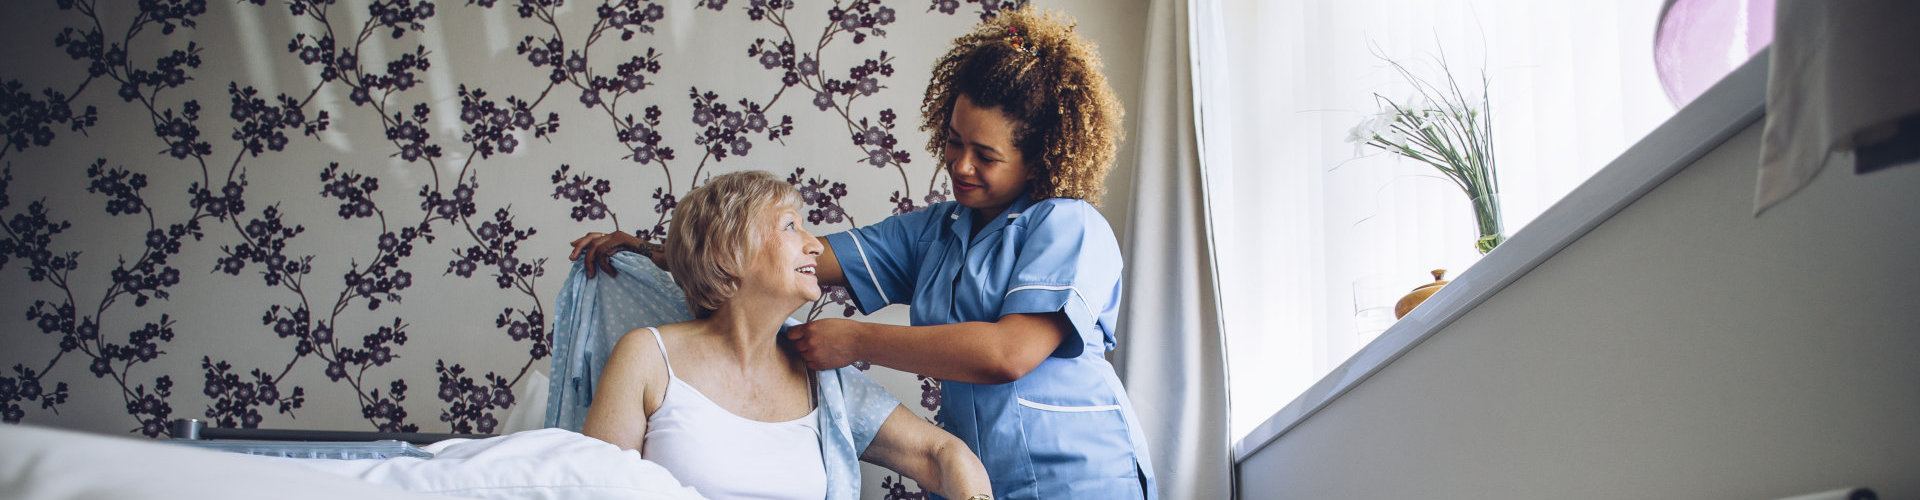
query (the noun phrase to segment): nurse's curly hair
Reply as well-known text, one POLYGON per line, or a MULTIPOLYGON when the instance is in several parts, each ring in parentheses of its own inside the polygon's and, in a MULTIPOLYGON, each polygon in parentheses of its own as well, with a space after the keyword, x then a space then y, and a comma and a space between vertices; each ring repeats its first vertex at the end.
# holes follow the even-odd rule
POLYGON ((978 108, 997 108, 1016 121, 1015 144, 1021 151, 1031 175, 1031 196, 1037 200, 1055 197, 1081 199, 1098 205, 1120 139, 1123 110, 1103 74, 1096 46, 1074 33, 1074 22, 1063 14, 1026 7, 1001 12, 995 19, 977 25, 973 31, 956 39, 951 50, 936 61, 922 107, 924 119, 921 129, 930 133, 928 150, 945 165, 945 146, 951 137, 947 126, 958 97, 965 94, 978 108))

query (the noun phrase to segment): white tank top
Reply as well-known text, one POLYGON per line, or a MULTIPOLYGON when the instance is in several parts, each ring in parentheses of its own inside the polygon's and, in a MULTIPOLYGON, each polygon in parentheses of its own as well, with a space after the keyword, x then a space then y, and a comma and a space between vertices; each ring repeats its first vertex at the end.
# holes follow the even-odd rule
MULTIPOLYGON (((762 422, 738 416, 710 400, 693 387, 675 376, 668 362, 669 384, 660 406, 649 418, 641 456, 664 467, 685 485, 714 500, 745 499, 796 499, 817 500, 826 497, 826 474, 819 440, 818 407, 799 419, 783 422, 762 422)), ((667 351, 657 329, 648 328, 659 345, 665 361, 667 351)))

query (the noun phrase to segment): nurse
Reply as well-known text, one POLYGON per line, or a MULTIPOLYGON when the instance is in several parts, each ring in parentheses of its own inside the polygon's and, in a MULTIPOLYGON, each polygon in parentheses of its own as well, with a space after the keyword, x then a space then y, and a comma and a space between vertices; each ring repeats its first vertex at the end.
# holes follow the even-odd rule
POLYGON ((908 304, 912 327, 827 318, 792 328, 787 333, 812 369, 831 369, 861 360, 942 380, 941 422, 981 457, 998 499, 1155 498, 1151 462, 1133 408, 1104 353, 1114 347, 1114 329, 1121 293, 1122 256, 1110 226, 1095 208, 1114 157, 1122 112, 1103 75, 1094 46, 1075 34, 1070 20, 1029 9, 1010 10, 956 40, 952 49, 936 63, 923 103, 923 129, 931 133, 929 149, 941 158, 953 182, 955 200, 824 238, 829 247, 818 260, 822 283, 847 286, 863 312, 870 314, 890 304, 908 304))
MULTIPOLYGON (((1006 11, 954 41, 953 48, 936 62, 923 102, 923 130, 930 132, 929 150, 941 159, 953 183, 954 200, 828 237, 816 270, 820 283, 848 287, 860 308, 868 315, 890 304, 909 304, 911 327, 830 318, 792 327, 787 333, 811 369, 835 369, 861 360, 942 380, 941 423, 976 453, 987 469, 995 498, 1004 500, 1157 498, 1149 454, 1132 406, 1104 353, 1113 347, 1123 268, 1118 244, 1107 221, 1095 209, 1116 151, 1122 111, 1103 75, 1094 45, 1076 36, 1070 19, 1024 8, 1006 11)), ((602 264, 612 252, 647 246, 627 233, 576 240, 574 254, 602 264)))

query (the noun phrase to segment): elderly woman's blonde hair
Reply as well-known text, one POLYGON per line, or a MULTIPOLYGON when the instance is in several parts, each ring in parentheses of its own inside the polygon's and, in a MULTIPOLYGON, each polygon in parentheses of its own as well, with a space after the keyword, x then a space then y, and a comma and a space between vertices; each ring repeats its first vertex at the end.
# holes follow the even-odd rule
POLYGON ((732 298, 740 287, 741 277, 760 248, 769 223, 764 217, 773 210, 784 207, 798 209, 801 201, 797 189, 766 171, 744 171, 720 175, 689 192, 679 200, 669 228, 664 250, 672 277, 685 293, 688 305, 696 318, 706 318, 732 298))

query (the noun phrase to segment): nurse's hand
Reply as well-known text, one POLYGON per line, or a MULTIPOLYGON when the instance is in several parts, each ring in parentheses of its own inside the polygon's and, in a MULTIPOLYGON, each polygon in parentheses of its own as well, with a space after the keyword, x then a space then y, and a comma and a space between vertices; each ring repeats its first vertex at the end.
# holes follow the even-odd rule
POLYGON ((628 233, 621 231, 610 233, 588 233, 570 243, 573 249, 568 260, 586 259, 588 278, 594 278, 597 271, 604 271, 610 275, 618 275, 611 262, 612 255, 622 251, 635 251, 647 256, 664 270, 664 252, 655 251, 659 246, 648 243, 628 233))
POLYGON ((857 347, 859 331, 866 324, 844 319, 823 319, 789 327, 786 334, 811 370, 830 370, 847 366, 860 358, 857 347))

